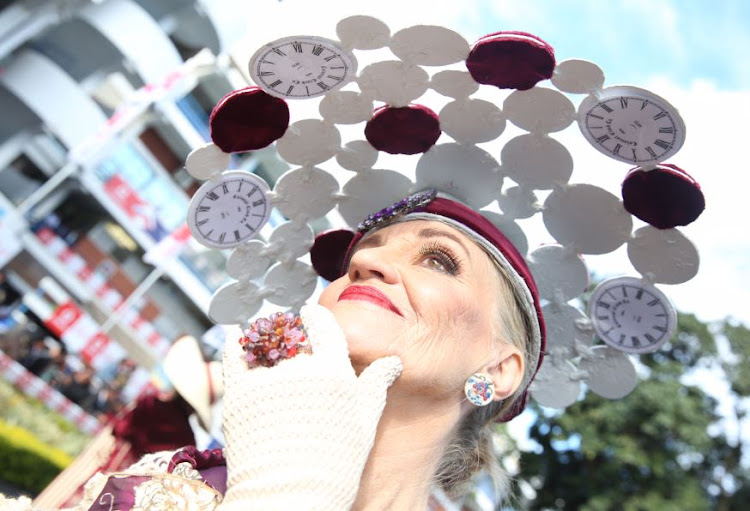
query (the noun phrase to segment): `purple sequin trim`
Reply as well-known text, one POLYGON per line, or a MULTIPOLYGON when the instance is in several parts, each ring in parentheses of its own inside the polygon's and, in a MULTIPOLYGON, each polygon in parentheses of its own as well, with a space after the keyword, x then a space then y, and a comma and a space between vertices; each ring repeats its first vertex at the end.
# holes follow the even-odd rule
POLYGON ((385 225, 400 217, 425 207, 433 201, 437 196, 437 191, 434 189, 429 189, 424 191, 413 194, 369 216, 359 224, 357 229, 359 233, 364 233, 376 227, 385 225))

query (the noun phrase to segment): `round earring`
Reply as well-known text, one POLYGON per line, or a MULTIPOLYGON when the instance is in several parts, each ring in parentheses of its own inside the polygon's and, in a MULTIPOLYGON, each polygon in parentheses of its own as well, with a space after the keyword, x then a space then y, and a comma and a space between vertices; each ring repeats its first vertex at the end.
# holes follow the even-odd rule
POLYGON ((489 375, 482 373, 474 373, 466 381, 464 389, 466 396, 473 405, 478 406, 485 406, 492 402, 495 392, 494 384, 489 375))

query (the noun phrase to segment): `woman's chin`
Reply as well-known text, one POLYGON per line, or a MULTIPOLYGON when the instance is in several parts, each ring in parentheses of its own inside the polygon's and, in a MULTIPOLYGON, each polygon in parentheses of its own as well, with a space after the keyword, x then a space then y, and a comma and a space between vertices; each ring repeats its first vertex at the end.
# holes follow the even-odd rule
POLYGON ((396 328, 389 328, 388 321, 384 314, 375 313, 339 302, 332 310, 333 314, 344 333, 347 340, 351 360, 358 372, 376 359, 397 353, 393 344, 394 338, 393 332, 396 328))

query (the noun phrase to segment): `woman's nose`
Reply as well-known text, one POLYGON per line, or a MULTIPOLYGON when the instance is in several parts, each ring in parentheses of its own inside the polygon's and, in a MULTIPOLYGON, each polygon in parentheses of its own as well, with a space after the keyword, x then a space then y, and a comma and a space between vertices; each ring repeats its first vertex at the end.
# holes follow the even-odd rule
POLYGON ((361 249, 355 252, 350 261, 348 271, 349 278, 353 281, 374 278, 390 284, 398 282, 399 278, 399 274, 397 268, 392 262, 387 250, 382 247, 372 248, 361 249))

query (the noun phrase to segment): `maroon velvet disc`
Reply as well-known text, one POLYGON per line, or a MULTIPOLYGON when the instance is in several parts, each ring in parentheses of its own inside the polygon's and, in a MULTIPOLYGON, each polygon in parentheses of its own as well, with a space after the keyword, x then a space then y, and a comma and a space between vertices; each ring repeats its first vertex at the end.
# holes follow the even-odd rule
POLYGON ((347 250, 356 233, 346 229, 339 229, 324 232, 318 235, 315 240, 310 252, 311 261, 314 268, 319 275, 330 282, 339 278, 342 274, 342 270, 347 250))
POLYGON ((697 219, 705 208, 705 199, 698 183, 683 170, 672 164, 659 164, 652 170, 646 171, 639 167, 631 170, 627 175, 622 185, 622 193, 624 206, 626 210, 638 218, 659 229, 665 229, 687 225, 697 219))
POLYGON ((555 66, 554 50, 548 43, 533 35, 522 32, 505 31, 490 34, 479 39, 474 45, 466 61, 466 65, 474 80, 482 84, 494 85, 499 88, 525 90, 530 89, 541 80, 548 79, 552 76, 555 66))
POLYGON ((248 87, 231 92, 222 98, 214 108, 209 119, 212 141, 225 153, 241 152, 255 150, 268 146, 284 134, 289 124, 289 108, 284 100, 270 95, 256 87, 248 87))
POLYGON ((411 105, 406 107, 398 107, 384 106, 375 111, 371 120, 366 124, 365 131, 366 138, 375 149, 392 154, 416 154, 425 152, 435 144, 441 133, 437 114, 428 108, 420 105, 411 105))

